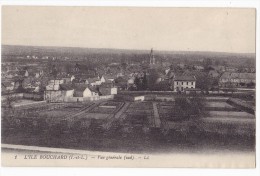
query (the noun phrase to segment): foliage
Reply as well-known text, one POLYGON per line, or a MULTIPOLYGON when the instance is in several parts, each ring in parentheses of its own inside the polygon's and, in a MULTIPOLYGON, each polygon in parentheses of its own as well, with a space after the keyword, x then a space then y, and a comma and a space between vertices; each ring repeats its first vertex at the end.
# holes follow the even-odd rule
POLYGON ((184 97, 179 97, 175 99, 175 106, 177 113, 177 114, 179 117, 179 119, 185 120, 189 119, 193 119, 194 120, 205 115, 206 115, 205 106, 205 101, 204 97, 194 95, 194 96, 190 98, 184 97))
POLYGON ((147 86, 149 90, 156 90, 156 82, 159 77, 159 75, 156 69, 153 69, 149 70, 148 82, 147 86))

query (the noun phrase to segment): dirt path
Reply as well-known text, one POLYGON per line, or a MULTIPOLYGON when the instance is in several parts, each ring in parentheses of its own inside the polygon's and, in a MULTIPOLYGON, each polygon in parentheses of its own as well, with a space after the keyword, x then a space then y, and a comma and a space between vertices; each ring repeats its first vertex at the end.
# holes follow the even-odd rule
POLYGON ((100 102, 96 103, 94 103, 87 107, 81 110, 81 111, 74 114, 69 114, 69 115, 64 117, 64 119, 69 118, 73 118, 81 115, 87 112, 93 108, 100 104, 100 102))
POLYGON ((155 102, 153 102, 153 106, 154 118, 155 127, 160 128, 161 126, 161 122, 158 110, 157 105, 157 103, 155 102))
POLYGON ((117 119, 121 117, 122 117, 122 115, 126 110, 130 104, 130 102, 125 102, 124 106, 115 114, 115 119, 117 119))

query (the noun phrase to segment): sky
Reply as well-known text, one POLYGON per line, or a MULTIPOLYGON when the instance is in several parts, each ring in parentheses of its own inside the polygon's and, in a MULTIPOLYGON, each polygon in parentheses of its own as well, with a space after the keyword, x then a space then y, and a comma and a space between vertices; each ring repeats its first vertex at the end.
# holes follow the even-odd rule
POLYGON ((11 45, 52 46, 83 47, 84 48, 111 48, 148 50, 153 47, 156 50, 185 51, 210 51, 240 53, 255 53, 255 9, 215 8, 181 8, 121 7, 56 7, 16 6, 2 6, 2 44, 11 45))

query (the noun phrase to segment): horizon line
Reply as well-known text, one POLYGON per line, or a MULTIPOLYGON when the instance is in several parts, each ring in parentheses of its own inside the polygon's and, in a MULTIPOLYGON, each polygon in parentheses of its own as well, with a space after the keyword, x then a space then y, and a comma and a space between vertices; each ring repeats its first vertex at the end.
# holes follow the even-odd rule
POLYGON ((117 50, 127 50, 132 51, 130 50, 141 51, 150 51, 152 47, 153 49, 153 50, 161 52, 202 52, 216 53, 237 54, 252 54, 256 55, 256 52, 232 52, 222 51, 218 51, 196 50, 169 50, 157 49, 152 46, 150 49, 140 49, 118 48, 100 48, 88 47, 70 46, 64 46, 44 45, 30 45, 12 44, 3 44, 2 42, 1 46, 14 46, 31 47, 48 47, 65 48, 72 48, 89 49, 100 49, 117 50))

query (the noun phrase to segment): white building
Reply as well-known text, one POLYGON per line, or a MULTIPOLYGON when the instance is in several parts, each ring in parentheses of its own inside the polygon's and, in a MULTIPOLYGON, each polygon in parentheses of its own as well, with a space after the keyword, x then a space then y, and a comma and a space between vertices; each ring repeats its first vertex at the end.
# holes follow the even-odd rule
POLYGON ((97 90, 93 88, 89 87, 78 87, 75 89, 74 96, 75 97, 92 97, 99 96, 99 94, 97 90))
POLYGON ((172 88, 174 91, 175 92, 179 92, 179 91, 183 92, 186 88, 194 88, 195 90, 196 86, 196 80, 195 76, 176 76, 173 80, 172 88))
POLYGON ((60 79, 51 79, 48 83, 47 87, 46 85, 46 90, 59 90, 60 88, 60 84, 64 84, 64 80, 60 79))

